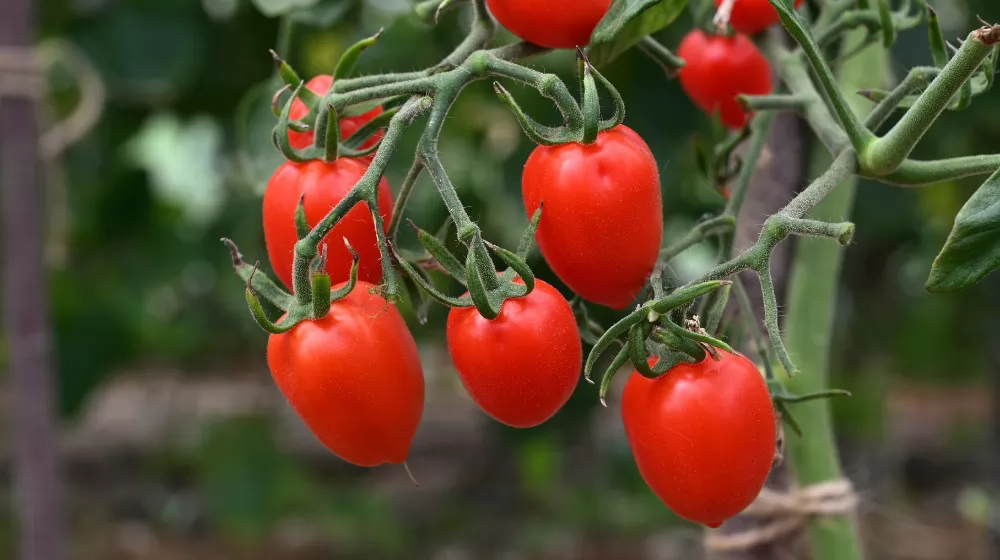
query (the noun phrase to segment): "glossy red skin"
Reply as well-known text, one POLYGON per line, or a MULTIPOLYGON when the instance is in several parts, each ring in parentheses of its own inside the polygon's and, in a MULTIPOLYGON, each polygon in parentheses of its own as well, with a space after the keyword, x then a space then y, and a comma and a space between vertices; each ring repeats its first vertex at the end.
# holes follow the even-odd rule
POLYGON ((558 277, 572 290, 587 300, 616 309, 622 309, 629 305, 644 286, 658 258, 663 232, 662 202, 658 166, 650 149, 636 133, 623 125, 600 134, 596 142, 590 145, 576 143, 536 148, 527 160, 522 179, 522 192, 528 217, 532 216, 542 201, 544 206, 536 237, 541 253, 558 277))
POLYGON ((401 463, 406 460, 423 411, 424 401, 424 378, 416 344, 397 309, 381 297, 371 292, 373 285, 359 283, 348 296, 333 303, 329 314, 322 319, 302 322, 285 334, 270 335, 267 351, 268 364, 278 388, 317 438, 337 456, 355 465, 371 467, 387 463, 401 463))
POLYGON ((569 304, 557 290, 543 281, 537 280, 534 290, 527 296, 505 301, 499 316, 491 321, 482 317, 475 308, 454 308, 450 311, 447 326, 447 340, 452 359, 467 391, 484 412, 499 422, 518 428, 534 427, 543 423, 556 414, 569 399, 578 383, 582 367, 582 346, 575 318, 569 304))
MULTIPOLYGON (((736 0, 729 21, 731 27, 737 32, 754 35, 779 22, 779 15, 775 9, 768 0, 736 0)), ((715 0, 716 7, 720 6, 725 0, 715 0)), ((801 5, 803 0, 795 0, 796 9, 801 5)))
POLYGON ((573 49, 586 46, 589 42, 592 33, 611 5, 611 0, 486 0, 489 9, 499 23, 521 39, 540 46, 556 49, 573 49))
POLYGON ((736 95, 766 95, 773 91, 770 65, 764 56, 746 35, 739 34, 729 37, 714 35, 710 36, 697 29, 686 34, 678 49, 678 55, 687 62, 678 74, 683 89, 696 105, 709 114, 719 112, 723 124, 730 129, 739 129, 745 126, 751 115, 736 102, 736 95))
MULTIPOLYGON (((312 161, 302 164, 287 161, 277 169, 268 183, 263 200, 263 222, 266 245, 273 271, 288 288, 292 288, 292 269, 295 245, 297 238, 294 216, 300 197, 305 193, 305 206, 307 221, 313 227, 350 191, 368 168, 367 160, 352 158, 340 158, 332 162, 312 161)), ((359 279, 378 285, 382 278, 381 260, 374 224, 366 203, 360 203, 347 213, 324 239, 328 247, 327 270, 333 283, 346 281, 349 277, 352 258, 342 240, 345 236, 360 256, 359 279)), ((391 218, 393 203, 392 194, 388 183, 383 176, 379 186, 379 210, 386 228, 391 218)))
POLYGON ((686 519, 714 527, 746 508, 758 495, 770 472, 776 448, 776 417, 765 381, 754 364, 747 358, 722 351, 718 363, 708 356, 701 364, 679 364, 654 381, 634 372, 627 382, 622 399, 622 414, 626 435, 641 475, 657 496, 678 515, 686 519))
MULTIPOLYGON (((340 134, 341 139, 347 139, 362 127, 383 112, 382 107, 377 107, 361 115, 349 117, 339 118, 340 134)), ((307 88, 320 96, 325 95, 335 80, 329 75, 317 75, 306 83, 307 88)), ((300 150, 312 146, 314 139, 314 132, 299 132, 289 129, 289 141, 292 147, 300 150)), ((291 120, 299 120, 309 114, 309 109, 300 99, 294 99, 289 115, 291 120)), ((383 137, 383 132, 379 131, 362 145, 360 149, 366 149, 375 145, 383 137)))

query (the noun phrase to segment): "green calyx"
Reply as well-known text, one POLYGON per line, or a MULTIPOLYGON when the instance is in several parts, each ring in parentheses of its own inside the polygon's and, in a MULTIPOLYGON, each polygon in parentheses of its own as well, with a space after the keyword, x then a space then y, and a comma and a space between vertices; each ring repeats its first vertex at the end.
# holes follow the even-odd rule
POLYGON ((343 240, 352 257, 349 282, 336 290, 331 290, 331 277, 325 272, 326 252, 325 244, 322 251, 311 264, 308 276, 307 293, 289 294, 258 271, 258 263, 251 266, 245 262, 236 244, 227 238, 223 238, 222 242, 229 249, 234 269, 246 282, 245 297, 252 316, 257 324, 266 332, 273 334, 281 334, 287 332, 303 321, 321 319, 328 314, 332 303, 344 298, 356 287, 358 274, 359 255, 345 237, 343 240), (284 312, 284 317, 276 322, 270 319, 264 309, 260 295, 284 312))
POLYGON ((601 380, 599 397, 603 403, 613 377, 626 362, 630 362, 637 372, 647 377, 656 378, 681 361, 697 362, 705 358, 705 352, 714 352, 716 348, 733 351, 729 345, 705 332, 695 319, 691 324, 682 327, 670 321, 669 315, 672 311, 688 308, 698 299, 730 284, 727 280, 713 280, 678 289, 647 302, 609 328, 596 340, 584 366, 584 377, 588 382, 593 383, 591 375, 600 357, 621 337, 625 337, 625 346, 605 370, 601 380), (655 353, 649 351, 650 342, 660 347, 655 353), (648 363, 655 354, 655 365, 648 363))
MULTIPOLYGON (((564 121, 560 126, 554 127, 541 124, 526 114, 513 97, 499 82, 494 82, 494 90, 500 98, 510 109, 527 136, 537 144, 549 146, 575 142, 586 144, 591 144, 596 141, 599 133, 615 128, 623 122, 625 113, 624 99, 610 81, 593 66, 582 49, 578 49, 577 54, 581 99, 578 104, 571 98, 567 101, 572 107, 572 111, 563 111, 564 121), (608 118, 602 118, 598 88, 599 83, 611 96, 614 103, 614 113, 608 118)), ((542 94, 551 97, 555 92, 546 95, 546 89, 553 89, 551 79, 546 76, 540 84, 542 94)))

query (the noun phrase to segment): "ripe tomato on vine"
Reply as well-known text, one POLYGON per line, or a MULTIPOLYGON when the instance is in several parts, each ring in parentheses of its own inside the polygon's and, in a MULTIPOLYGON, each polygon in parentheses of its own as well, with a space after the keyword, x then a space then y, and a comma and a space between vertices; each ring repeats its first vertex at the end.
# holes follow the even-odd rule
MULTIPOLYGON (((728 22, 731 27, 738 32, 750 35, 754 35, 779 22, 778 13, 768 0, 735 0, 728 22)), ((716 7, 721 7, 727 0, 715 0, 716 7)), ((794 0, 796 9, 802 4, 803 0, 794 0)))
POLYGON ((569 49, 586 46, 596 26, 611 6, 612 0, 487 0, 488 7, 496 19, 511 32, 524 40, 546 48, 569 49))
MULTIPOLYGON (((304 163, 286 162, 277 169, 267 184, 263 202, 263 227, 268 255, 274 272, 287 287, 293 288, 292 275, 295 245, 298 239, 295 221, 295 214, 300 200, 304 196, 305 213, 309 226, 313 227, 341 201, 367 170, 368 160, 356 158, 339 158, 331 162, 317 160, 304 163)), ((375 285, 382 280, 381 258, 373 219, 365 202, 351 209, 322 241, 327 244, 328 255, 325 269, 334 283, 347 281, 353 258, 341 239, 346 237, 360 256, 359 278, 375 285)), ((387 180, 383 176, 378 185, 378 209, 386 225, 391 218, 393 203, 392 194, 387 180)))
POLYGON ((315 436, 336 455, 349 462, 361 466, 376 466, 386 463, 403 463, 407 457, 423 411, 424 397, 424 379, 416 344, 398 310, 373 292, 374 285, 359 283, 346 297, 332 303, 328 314, 319 319, 303 321, 286 333, 270 335, 266 357, 275 383, 315 436))
POLYGON ((686 63, 679 73, 681 86, 694 103, 708 114, 719 113, 722 122, 727 128, 738 129, 744 127, 751 115, 736 100, 737 95, 769 95, 773 90, 770 64, 760 51, 746 35, 738 33, 732 36, 709 35, 697 28, 686 35, 679 46, 678 54, 686 63))
POLYGON ((776 416, 767 386, 757 367, 745 357, 720 350, 718 361, 709 356, 697 364, 681 363, 654 380, 633 372, 625 387, 621 405, 625 432, 641 475, 656 495, 677 514, 686 519, 714 527, 748 507, 760 492, 771 469, 776 449, 776 416))
POLYGON ((504 303, 500 315, 492 320, 484 319, 474 307, 454 308, 450 311, 447 324, 447 337, 450 354, 465 388, 483 411, 495 419, 512 427, 525 428, 537 426, 551 418, 568 401, 579 381, 582 367, 582 346, 574 315, 568 303, 556 289, 542 281, 536 280, 534 290, 527 296, 511 299, 504 303))
POLYGON ((527 213, 530 217, 542 205, 543 215, 536 236, 540 251, 557 276, 572 290, 587 300, 617 309, 627 307, 642 289, 658 259, 663 230, 662 202, 658 165, 648 145, 630 128, 620 125, 613 129, 600 133, 593 144, 570 143, 554 146, 538 146, 526 161, 522 179, 522 193, 527 213))

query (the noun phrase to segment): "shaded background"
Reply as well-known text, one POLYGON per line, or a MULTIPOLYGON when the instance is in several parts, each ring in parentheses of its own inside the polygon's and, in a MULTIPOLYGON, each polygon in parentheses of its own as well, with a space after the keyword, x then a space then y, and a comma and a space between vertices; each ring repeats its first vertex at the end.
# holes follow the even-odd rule
MULTIPOLYGON (((464 394, 443 345, 444 309, 435 307, 426 326, 417 325, 405 301, 401 305, 421 346, 428 389, 427 408, 409 463, 422 486, 414 488, 401 468, 355 469, 326 453, 290 412, 270 381, 264 358, 266 337, 248 316, 242 291, 219 237, 233 237, 249 260, 265 260, 259 197, 280 157, 270 144, 270 96, 279 87, 267 49, 275 47, 305 76, 330 72, 344 48, 384 26, 387 33, 362 59, 362 72, 421 69, 440 60, 464 34, 465 15, 449 12, 435 29, 418 21, 409 0, 321 0, 296 17, 269 16, 297 0, 42 0, 38 13, 44 53, 71 52, 72 59, 53 56, 44 111, 50 123, 81 111, 96 123, 57 160, 47 162, 48 246, 66 491, 73 559, 536 558, 698 558, 702 532, 672 515, 642 483, 622 436, 615 397, 607 410, 598 406, 594 387, 583 384, 558 416, 541 428, 516 432, 486 419, 464 394)), ((833 385, 853 390, 855 397, 834 403, 846 471, 863 493, 863 525, 873 558, 989 558, 991 532, 1000 532, 993 394, 1000 374, 1000 279, 992 278, 968 293, 930 296, 922 284, 960 206, 977 185, 973 180, 913 190, 863 184, 856 207, 857 236, 848 253, 838 312, 833 385)), ((485 82, 470 86, 452 110, 441 141, 442 158, 472 215, 496 243, 514 246, 526 223, 519 190, 520 168, 533 146, 485 82)), ((605 71, 627 100, 627 123, 647 140, 661 164, 667 241, 725 202, 697 173, 692 139, 712 133, 707 121, 653 62, 631 51, 605 71)), ((991 91, 965 111, 946 115, 917 150, 920 158, 996 152, 1000 141, 1000 94, 991 91)), ((948 37, 965 36, 976 16, 1000 19, 1000 9, 990 0, 935 1, 948 37)), ((14 556, 16 527, 11 505, 9 429, 0 432, 0 559, 14 556)), ((426 176, 418 186, 407 216, 434 230, 447 214, 426 176)), ((924 29, 902 34, 895 49, 895 71, 930 62, 924 29)), ((697 247, 673 263, 680 280, 696 276, 715 256, 710 247, 697 247)), ((393 186, 401 184, 419 131, 414 130, 386 173, 393 186)), ((572 80, 573 53, 556 53, 530 63, 572 80)), ((509 86, 531 114, 552 119, 556 112, 534 92, 509 86)), ((658 37, 674 46, 690 22, 686 17, 658 37)), ((541 277, 558 285, 536 252, 531 263, 541 277)), ((0 407, 7 413, 13 396, 0 391, 0 407)), ((615 315, 598 310, 594 317, 607 326, 615 315)))

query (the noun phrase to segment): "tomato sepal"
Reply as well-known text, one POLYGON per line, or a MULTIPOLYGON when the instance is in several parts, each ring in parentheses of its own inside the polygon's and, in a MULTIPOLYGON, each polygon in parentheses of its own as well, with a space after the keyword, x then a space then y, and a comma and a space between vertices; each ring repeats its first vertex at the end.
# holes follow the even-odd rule
MULTIPOLYGON (((351 244, 346 237, 342 237, 343 241, 352 258, 352 262, 349 274, 349 279, 345 284, 336 290, 327 293, 324 299, 327 301, 327 311, 329 308, 329 303, 342 299, 351 293, 358 281, 360 258, 359 254, 351 244)), ((325 315, 325 313, 316 315, 317 318, 325 315)))
POLYGON ((600 128, 601 108, 592 67, 582 49, 577 48, 578 67, 581 83, 581 106, 583 113, 583 126, 581 144, 592 144, 596 141, 600 128))
MULTIPOLYGON (((602 406, 607 407, 606 398, 607 393, 614 378, 617 373, 625 364, 629 362, 629 348, 627 344, 622 346, 621 350, 614 357, 602 376, 599 391, 599 400, 602 406)), ((587 381, 593 383, 588 377, 587 381)))
POLYGON ((441 239, 420 228, 411 220, 407 220, 410 226, 415 230, 418 240, 421 245, 438 264, 442 267, 443 271, 451 276, 464 286, 467 282, 465 276, 465 268, 455 255, 446 247, 441 239))
POLYGON ((321 100, 321 97, 307 88, 302 87, 304 83, 292 66, 282 58, 274 49, 269 51, 276 64, 279 77, 286 86, 294 90, 293 99, 297 97, 307 106, 311 109, 315 108, 321 100))
POLYGON ((298 86, 294 89, 292 95, 286 102, 282 109, 281 114, 272 132, 272 141, 277 148, 287 160, 297 163, 303 163, 313 158, 309 157, 315 153, 315 147, 310 147, 301 153, 292 146, 289 135, 289 126, 291 110, 294 102, 303 90, 310 91, 305 87, 305 83, 300 81, 298 86))
POLYGON ((658 377, 648 362, 648 351, 646 347, 646 339, 652 330, 652 326, 650 323, 643 321, 631 328, 628 335, 629 360, 631 361, 637 372, 645 377, 652 379, 658 377))
POLYGON ((536 144, 544 146, 553 146, 567 143, 577 140, 577 135, 566 127, 552 127, 541 124, 525 113, 510 93, 498 82, 494 82, 494 91, 513 113, 523 131, 536 144))
POLYGON ((464 296, 457 298, 449 296, 443 293, 437 288, 414 266, 400 255, 395 246, 390 243, 390 247, 393 258, 409 279, 417 285, 432 298, 436 301, 448 307, 468 307, 474 305, 470 296, 464 296))
POLYGON ((465 267, 469 293, 476 307, 484 318, 491 319, 498 317, 503 305, 504 297, 496 289, 498 284, 495 267, 486 250, 481 237, 477 234, 473 239, 470 245, 465 267))
POLYGON ((335 81, 343 79, 349 76, 353 71, 365 50, 374 45, 379 39, 384 31, 384 27, 378 30, 375 34, 359 41, 354 44, 345 51, 340 58, 337 64, 333 75, 335 81))
POLYGON ((633 326, 642 321, 648 322, 647 318, 650 310, 662 315, 676 308, 683 306, 704 295, 731 283, 727 280, 715 280, 680 288, 660 299, 649 301, 607 329, 594 345, 584 365, 584 376, 588 377, 601 354, 608 349, 613 342, 627 333, 633 326))

